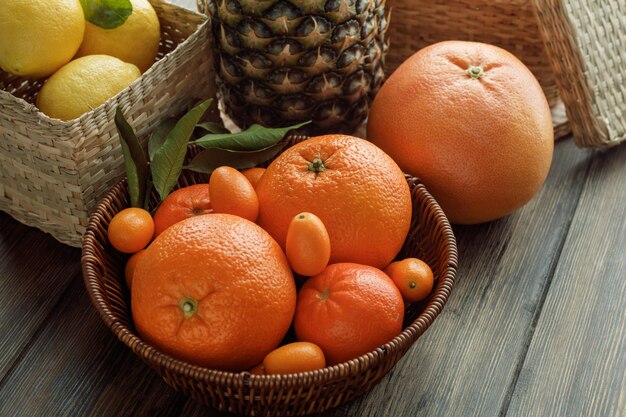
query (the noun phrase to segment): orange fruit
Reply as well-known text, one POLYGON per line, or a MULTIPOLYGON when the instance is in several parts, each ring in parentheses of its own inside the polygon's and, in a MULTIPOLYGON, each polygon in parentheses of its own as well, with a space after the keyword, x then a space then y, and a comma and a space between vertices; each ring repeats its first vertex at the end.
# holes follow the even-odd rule
POLYGON ((389 276, 400 291, 404 300, 409 303, 420 301, 424 300, 432 291, 434 280, 433 274, 431 268, 424 262, 416 258, 408 258, 403 260, 392 263, 383 270, 389 276))
POLYGON ((254 222, 257 218, 259 210, 259 203, 257 195, 254 188, 250 182, 242 173, 231 167, 227 166, 222 166, 212 172, 209 183, 209 189, 212 206, 215 213, 223 213, 236 215, 254 222))
POLYGON ((159 206, 154 215, 155 231, 155 237, 162 233, 165 229, 174 224, 187 218, 194 216, 211 213, 212 209, 210 200, 208 184, 196 184, 181 188, 171 193, 159 206))
POLYGON ((134 322, 139 333, 144 340, 169 355, 196 365, 217 369, 236 371, 248 369, 259 362, 280 343, 290 326, 295 309, 296 293, 293 276, 284 253, 268 233, 255 224, 240 217, 226 214, 213 214, 189 218, 173 225, 156 238, 140 259, 135 270, 131 295, 131 305, 134 322))
POLYGON ((250 182, 253 186, 255 188, 265 171, 265 168, 261 168, 257 167, 256 168, 252 168, 241 171, 244 175, 250 182))
POLYGON ((121 211, 114 216, 111 221, 108 228, 108 235, 109 241, 114 248, 120 252, 125 253, 134 253, 146 247, 152 239, 154 232, 154 222, 149 212, 140 208, 128 208, 121 211))
POLYGON ((330 238, 331 248, 330 263, 352 262, 384 267, 395 257, 403 244, 410 226, 411 214, 411 197, 408 185, 402 172, 395 162, 377 147, 362 139, 344 135, 330 135, 309 139, 286 150, 270 164, 257 186, 260 208, 258 224, 265 228, 284 248, 289 224, 292 218, 302 212, 309 212, 318 216, 326 227, 330 238))
POLYGON ((332 365, 355 358, 372 350, 389 341, 401 332, 404 312, 404 306, 401 294, 389 277, 379 269, 363 265, 347 263, 331 264, 320 274, 307 280, 299 293, 294 321, 295 332, 298 340, 314 343, 322 349, 328 364, 332 365))
POLYGON ((331 252, 330 241, 327 231, 323 223, 318 217, 311 213, 304 212, 295 216, 289 224, 286 239, 286 252, 287 258, 292 268, 296 273, 307 276, 312 276, 321 273, 326 267, 329 261, 331 252))
POLYGON ((145 249, 142 249, 131 256, 127 261, 124 272, 126 283, 129 289, 132 288, 132 282, 136 266, 141 256, 145 253, 145 249))
POLYGON ((422 179, 424 183, 453 223, 472 224, 497 219, 524 205, 540 188, 548 174, 553 152, 553 131, 550 108, 539 84, 530 71, 514 56, 501 48, 481 43, 457 41, 446 41, 424 48, 405 61, 386 81, 373 102, 367 126, 367 137, 396 160, 403 170, 422 179))
POLYGON ((258 364, 249 370, 249 373, 255 375, 262 375, 266 374, 264 364, 261 362, 262 363, 258 364))
POLYGON ((324 354, 318 346, 312 343, 306 342, 296 342, 284 345, 272 351, 265 357, 261 366, 258 370, 253 370, 258 373, 262 369, 264 374, 285 374, 312 371, 326 367, 324 354))

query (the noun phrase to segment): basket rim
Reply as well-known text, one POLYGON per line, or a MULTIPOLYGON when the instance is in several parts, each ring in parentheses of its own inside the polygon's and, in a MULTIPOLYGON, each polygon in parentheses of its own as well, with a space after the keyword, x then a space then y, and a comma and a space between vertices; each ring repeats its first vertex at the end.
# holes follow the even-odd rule
POLYGON ((167 2, 163 0, 159 0, 159 2, 175 9, 180 13, 190 16, 192 15, 201 20, 196 26, 195 31, 173 49, 152 65, 136 79, 122 90, 96 107, 76 118, 68 120, 63 120, 51 117, 40 111, 36 105, 30 103, 22 98, 15 96, 7 91, 0 89, 0 95, 3 99, 12 101, 16 105, 18 105, 17 110, 23 114, 27 114, 38 119, 38 122, 44 122, 53 127, 71 127, 85 122, 92 118, 95 113, 106 111, 110 107, 110 103, 136 85, 145 81, 145 77, 152 77, 154 73, 160 69, 169 58, 171 56, 199 36, 204 26, 211 25, 208 17, 200 13, 173 3, 167 2))
POLYGON ((351 360, 317 370, 297 373, 266 375, 254 375, 247 371, 233 372, 201 367, 173 357, 145 342, 133 329, 121 322, 104 300, 100 287, 97 283, 98 268, 103 268, 101 261, 94 255, 91 247, 97 245, 98 237, 96 233, 101 216, 108 215, 107 205, 113 201, 115 195, 127 192, 126 179, 121 180, 107 192, 91 214, 89 224, 83 238, 81 262, 84 283, 92 303, 105 323, 118 338, 122 342, 146 363, 153 367, 157 365, 191 380, 217 383, 237 387, 266 385, 286 387, 297 386, 299 387, 322 383, 347 376, 350 370, 372 368, 378 365, 386 357, 405 347, 406 351, 432 323, 442 310, 454 286, 458 267, 458 254, 456 242, 452 229, 442 209, 426 188, 420 179, 405 174, 408 183, 412 183, 416 190, 434 213, 445 241, 446 268, 439 278, 434 292, 425 308, 413 321, 391 340, 371 351, 351 360))

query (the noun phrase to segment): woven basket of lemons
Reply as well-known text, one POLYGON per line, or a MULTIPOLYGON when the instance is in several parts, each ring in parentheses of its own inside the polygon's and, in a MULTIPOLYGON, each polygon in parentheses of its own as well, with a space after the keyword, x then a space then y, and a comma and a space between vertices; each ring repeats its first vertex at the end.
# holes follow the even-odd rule
POLYGON ((113 117, 116 108, 120 106, 129 120, 141 126, 138 135, 143 138, 161 120, 178 114, 191 103, 214 94, 213 64, 209 42, 209 24, 204 16, 159 0, 116 1, 115 20, 105 17, 95 1, 63 0, 52 6, 48 0, 25 1, 19 0, 0 11, 18 17, 2 20, 0 45, 0 208, 21 222, 49 233, 63 243, 78 247, 88 222, 88 214, 105 192, 124 175, 123 158, 113 117), (41 21, 29 14, 29 8, 36 8, 41 21), (19 16, 30 16, 29 25, 19 22, 19 16), (37 46, 28 45, 29 35, 37 39, 37 46), (204 76, 194 78, 195 70, 204 76))

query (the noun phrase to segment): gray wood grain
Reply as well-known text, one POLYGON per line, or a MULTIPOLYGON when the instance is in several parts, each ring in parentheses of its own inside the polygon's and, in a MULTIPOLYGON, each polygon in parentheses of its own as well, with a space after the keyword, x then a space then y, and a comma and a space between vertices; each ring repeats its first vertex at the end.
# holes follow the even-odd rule
POLYGON ((328 413, 327 416, 444 416, 449 417, 498 416, 503 405, 507 403, 544 297, 547 289, 580 194, 591 155, 574 147, 571 141, 557 143, 552 170, 546 183, 538 196, 521 210, 502 220, 483 225, 456 228, 460 267, 457 284, 448 303, 433 325, 385 379, 371 393, 354 403, 328 413))
POLYGON ((511 417, 576 416, 611 417, 626 416, 626 146, 598 153, 594 159, 556 271, 515 389, 507 415, 511 417))
POLYGON ((49 318, 45 327, 31 345, 23 351, 23 356, 6 380, 0 392, 0 416, 85 416, 89 414, 104 416, 139 416, 176 415, 177 404, 184 404, 187 399, 169 388, 129 350, 117 340, 101 320, 91 304, 79 274, 75 274, 63 301, 49 318), (167 414, 157 414, 159 410, 167 411, 167 414))
POLYGON ((5 214, 0 212, 0 336, 0 388, 4 378, 19 359, 22 351, 36 334, 54 307, 59 302, 71 279, 80 269, 80 251, 59 244, 50 236, 20 224, 5 214))
MULTIPOLYGON (((569 142, 558 142, 554 166, 548 181, 536 200, 517 213, 503 220, 480 226, 457 228, 461 258, 459 282, 448 305, 432 327, 393 371, 374 391, 357 401, 326 414, 330 416, 350 415, 445 416, 498 415, 514 380, 533 328, 533 324, 558 256, 581 191, 586 171, 588 154, 578 150, 569 142)), ((0 387, 0 415, 23 416, 74 415, 101 416, 190 416, 217 415, 170 389, 148 368, 116 339, 99 319, 84 291, 80 276, 74 272, 72 285, 33 342, 24 349, 18 363, 0 387)))

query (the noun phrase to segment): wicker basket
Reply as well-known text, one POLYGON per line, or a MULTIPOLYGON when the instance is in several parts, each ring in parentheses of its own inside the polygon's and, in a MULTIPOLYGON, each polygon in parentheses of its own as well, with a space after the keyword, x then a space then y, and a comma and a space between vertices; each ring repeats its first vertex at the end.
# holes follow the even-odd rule
POLYGON ((391 74, 401 63, 418 50, 428 45, 445 40, 463 40, 483 42, 499 46, 514 54, 529 67, 541 85, 553 111, 555 138, 561 138, 570 132, 566 119, 559 108, 560 102, 559 93, 549 60, 540 35, 532 0, 387 0, 387 6, 391 11, 391 16, 388 34, 390 41, 390 47, 386 59, 386 75, 391 74))
POLYGON ((613 146, 626 140, 626 2, 613 0, 583 2, 554 0, 533 0, 542 36, 550 56, 550 60, 568 116, 571 122, 576 144, 582 147, 604 147, 613 146))
POLYGON ((36 227, 51 234, 60 241, 75 246, 80 246, 82 235, 87 225, 89 212, 106 191, 123 177, 123 159, 113 119, 115 108, 120 106, 141 138, 163 119, 178 114, 195 100, 212 96, 215 90, 209 36, 209 24, 205 17, 159 0, 151 0, 161 23, 161 43, 157 63, 124 91, 97 108, 77 119, 65 122, 49 118, 37 110, 33 104, 43 81, 23 79, 0 71, 0 208, 25 224, 36 227))
POLYGON ((387 7, 391 9, 391 17, 389 33, 391 48, 386 60, 386 71, 389 75, 407 58, 416 51, 430 44, 451 39, 484 42, 499 46, 514 54, 528 66, 539 81, 551 105, 557 104, 559 97, 558 91, 549 61, 539 34, 539 29, 533 11, 533 6, 530 0, 403 0, 387 0, 387 7))
MULTIPOLYGON (((129 205, 126 184, 122 182, 113 187, 93 212, 84 240, 81 262, 86 288, 96 309, 115 335, 175 389, 183 392, 202 404, 221 410, 241 415, 274 417, 318 413, 346 402, 370 390, 390 370, 434 320, 443 307, 453 287, 457 266, 457 254, 454 236, 443 212, 421 183, 416 178, 407 178, 412 193, 413 214, 410 232, 401 253, 402 257, 420 257, 432 267, 436 281, 434 292, 426 301, 410 306, 405 315, 404 329, 400 335, 377 349, 350 361, 316 371, 296 374, 263 376, 252 375, 247 372, 231 373, 192 366, 160 352, 140 339, 133 325, 129 304, 129 293, 124 282, 123 274, 125 258, 111 248, 106 237, 106 231, 112 216, 129 205)), ((184 172, 178 186, 183 186, 206 181, 206 177, 184 172)), ((304 137, 294 137, 290 143, 301 141, 304 137)))

